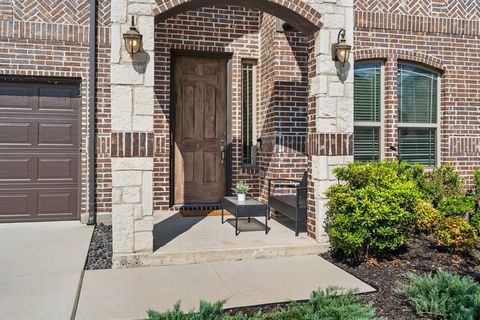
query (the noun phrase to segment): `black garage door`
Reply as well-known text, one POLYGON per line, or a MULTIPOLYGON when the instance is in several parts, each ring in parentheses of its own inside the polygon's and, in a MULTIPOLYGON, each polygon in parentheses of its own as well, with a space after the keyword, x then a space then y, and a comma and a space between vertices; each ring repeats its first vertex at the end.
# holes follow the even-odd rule
POLYGON ((78 81, 61 80, 50 80, 12 79, 5 78, 0 80, 0 222, 12 222, 70 220, 78 218, 79 138, 80 134, 80 94, 78 81))

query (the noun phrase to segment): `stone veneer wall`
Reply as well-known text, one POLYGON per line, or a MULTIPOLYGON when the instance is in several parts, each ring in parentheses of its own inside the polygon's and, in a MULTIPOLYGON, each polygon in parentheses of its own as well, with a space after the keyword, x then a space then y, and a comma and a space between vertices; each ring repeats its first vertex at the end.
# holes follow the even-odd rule
POLYGON ((355 35, 354 40, 356 60, 371 59, 380 59, 385 61, 385 143, 384 155, 388 160, 396 157, 388 147, 397 143, 398 114, 397 109, 397 65, 399 60, 410 61, 441 71, 441 162, 452 163, 465 178, 467 183, 471 188, 473 170, 480 166, 480 24, 480 1, 463 1, 449 0, 445 1, 421 0, 400 6, 398 1, 377 1, 357 0, 355 4, 355 35))

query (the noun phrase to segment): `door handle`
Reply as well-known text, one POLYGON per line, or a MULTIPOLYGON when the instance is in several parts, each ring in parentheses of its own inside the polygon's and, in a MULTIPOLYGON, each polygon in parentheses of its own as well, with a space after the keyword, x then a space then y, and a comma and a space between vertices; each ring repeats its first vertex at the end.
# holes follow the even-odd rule
POLYGON ((220 144, 221 158, 221 164, 224 164, 225 162, 226 144, 226 135, 227 134, 223 133, 220 140, 220 144))

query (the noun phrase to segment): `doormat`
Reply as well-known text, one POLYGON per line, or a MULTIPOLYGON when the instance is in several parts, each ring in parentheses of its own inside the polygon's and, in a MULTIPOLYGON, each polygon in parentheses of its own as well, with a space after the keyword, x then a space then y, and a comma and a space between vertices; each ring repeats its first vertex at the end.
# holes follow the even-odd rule
MULTIPOLYGON (((213 210, 187 210, 181 209, 179 211, 183 218, 184 217, 198 217, 217 216, 221 216, 222 212, 222 210, 221 209, 213 210)), ((229 212, 225 210, 224 213, 225 217, 226 216, 231 214, 229 212)))

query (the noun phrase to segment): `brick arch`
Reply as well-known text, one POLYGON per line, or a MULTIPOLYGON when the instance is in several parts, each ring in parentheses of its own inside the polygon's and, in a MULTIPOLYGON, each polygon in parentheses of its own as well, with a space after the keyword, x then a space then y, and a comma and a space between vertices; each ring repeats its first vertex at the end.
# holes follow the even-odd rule
POLYGON ((366 49, 354 50, 353 52, 355 60, 380 59, 391 59, 406 60, 416 62, 433 68, 443 72, 446 70, 446 66, 445 66, 440 58, 424 53, 416 51, 410 50, 399 49, 389 48, 375 48, 371 49, 366 49))
POLYGON ((320 13, 310 5, 300 0, 164 0, 157 0, 157 6, 153 12, 156 18, 156 22, 164 20, 179 13, 204 7, 228 5, 236 5, 261 11, 271 14, 287 22, 299 30, 305 33, 310 34, 319 30, 322 26, 320 13))

